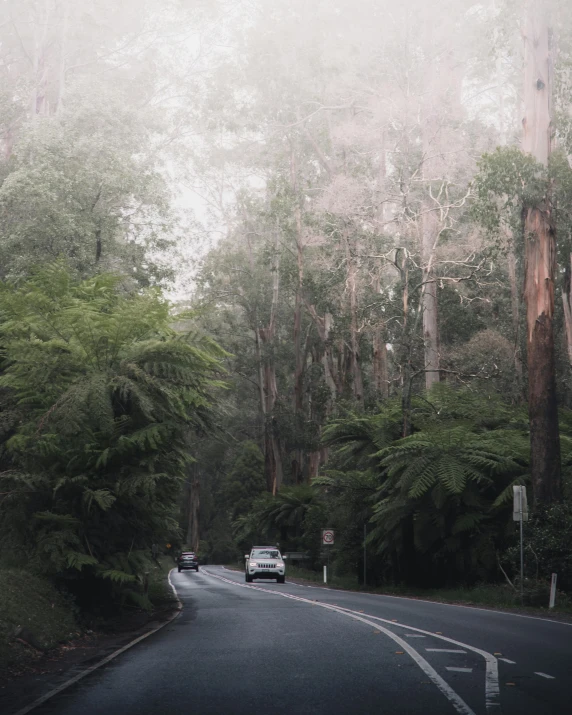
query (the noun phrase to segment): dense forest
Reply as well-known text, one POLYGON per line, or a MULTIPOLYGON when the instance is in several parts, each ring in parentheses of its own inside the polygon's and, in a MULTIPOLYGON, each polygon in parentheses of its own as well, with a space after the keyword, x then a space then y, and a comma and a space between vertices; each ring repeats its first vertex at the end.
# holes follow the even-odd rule
POLYGON ((255 541, 305 554, 306 569, 322 567, 321 528, 335 528, 337 538, 329 556, 334 573, 371 584, 423 588, 503 582, 518 591, 518 532, 513 521, 513 486, 527 486, 531 515, 525 526, 527 590, 533 595, 557 571, 560 589, 572 591, 572 10, 569 0, 443 0, 438 4, 381 0, 143 0, 118 4, 111 0, 5 0, 0 9, 0 568, 17 567, 44 574, 87 609, 102 601, 148 607, 143 574, 154 549, 193 549, 209 562, 236 563, 255 541))

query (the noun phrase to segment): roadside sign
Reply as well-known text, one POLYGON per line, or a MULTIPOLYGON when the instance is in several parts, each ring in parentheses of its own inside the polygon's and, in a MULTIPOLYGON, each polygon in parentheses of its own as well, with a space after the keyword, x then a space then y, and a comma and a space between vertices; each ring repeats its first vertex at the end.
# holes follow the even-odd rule
POLYGON ((528 521, 528 510, 526 490, 526 486, 513 486, 513 520, 518 522, 521 521, 528 521))
POLYGON ((334 543, 334 531, 331 529, 326 529, 322 530, 322 544, 325 545, 333 545, 334 543))

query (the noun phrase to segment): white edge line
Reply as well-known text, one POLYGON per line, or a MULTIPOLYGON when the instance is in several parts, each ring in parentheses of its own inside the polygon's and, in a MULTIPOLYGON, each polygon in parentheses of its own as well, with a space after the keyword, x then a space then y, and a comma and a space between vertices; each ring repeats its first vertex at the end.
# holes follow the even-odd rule
MULTIPOLYGON (((542 617, 516 613, 509 611, 500 611, 496 609, 437 601, 433 600, 416 598, 404 596, 397 596, 390 594, 383 594, 364 591, 354 591, 346 589, 334 589, 330 587, 316 586, 306 586, 306 584, 299 584, 291 581, 292 585, 303 586, 316 589, 317 588, 352 595, 372 596, 379 598, 388 598, 400 600, 405 600, 424 603, 455 608, 462 608, 471 610, 475 610, 507 616, 537 620, 554 624, 572 627, 572 622, 561 621, 542 617)), ((223 566, 222 568, 230 572, 235 572, 234 569, 227 569, 223 566)))
POLYGON ((327 609, 361 622, 383 632, 407 652, 410 656, 461 715, 475 715, 475 713, 424 658, 406 641, 386 628, 351 612, 347 612, 334 606, 277 591, 272 591, 258 587, 239 583, 218 575, 213 574, 207 571, 202 571, 210 576, 227 582, 240 587, 249 588, 307 603, 327 609))
MULTIPOLYGON (((452 644, 465 648, 482 656, 485 660, 486 665, 485 678, 485 699, 487 712, 499 712, 500 704, 499 705, 500 691, 498 669, 498 662, 495 656, 487 652, 465 643, 415 627, 409 626, 375 616, 369 615, 370 618, 386 623, 391 626, 396 626, 421 633, 452 644)), ((344 609, 341 607, 337 607, 338 609, 345 610, 355 613, 349 609, 344 609)))
POLYGON ((169 624, 181 614, 182 604, 172 583, 170 577, 173 568, 168 575, 168 580, 171 587, 177 600, 178 606, 177 612, 171 616, 168 620, 139 637, 135 639, 77 675, 34 701, 29 705, 17 711, 14 715, 25 715, 85 677, 117 657, 127 650, 169 624))
MULTIPOLYGON (((414 627, 401 624, 396 621, 392 621, 368 614, 369 618, 386 623, 390 626, 398 626, 419 633, 433 637, 455 645, 464 647, 482 656, 485 660, 486 665, 485 676, 485 701, 487 713, 499 713, 500 709, 500 692, 498 668, 498 662, 495 656, 485 651, 469 645, 435 633, 414 627)), ((260 590, 296 599, 306 600, 301 597, 290 594, 286 594, 279 591, 271 591, 267 589, 258 589, 260 590)), ((344 611, 358 615, 358 612, 339 606, 331 606, 337 610, 344 611)), ((239 586, 244 585, 232 580, 210 574, 211 576, 222 579, 239 586)), ((317 606, 317 602, 310 601, 310 602, 317 606)))
POLYGON ((533 674, 535 674, 547 679, 555 679, 555 677, 544 673, 542 672, 536 672, 533 674))
POLYGON ((512 660, 505 658, 501 657, 497 659, 499 660, 509 664, 516 664, 516 662, 512 660))
POLYGON ((178 594, 171 580, 171 575, 174 571, 175 569, 174 568, 169 571, 168 576, 168 581, 171 588, 176 599, 178 606, 179 611, 183 609, 183 605, 178 596, 178 594))

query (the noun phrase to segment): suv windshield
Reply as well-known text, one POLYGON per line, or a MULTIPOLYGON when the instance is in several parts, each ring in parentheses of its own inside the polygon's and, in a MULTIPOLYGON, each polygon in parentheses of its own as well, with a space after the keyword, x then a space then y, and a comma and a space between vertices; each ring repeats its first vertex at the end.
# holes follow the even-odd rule
POLYGON ((253 550, 251 556, 255 558, 267 558, 276 559, 280 558, 279 550, 253 550))

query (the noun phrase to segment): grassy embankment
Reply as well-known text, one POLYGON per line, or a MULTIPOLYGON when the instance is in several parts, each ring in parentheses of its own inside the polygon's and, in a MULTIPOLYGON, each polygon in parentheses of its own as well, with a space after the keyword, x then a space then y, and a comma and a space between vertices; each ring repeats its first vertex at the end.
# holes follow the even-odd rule
MULTIPOLYGON (((54 587, 49 580, 21 569, 9 568, 0 568, 0 673, 8 668, 14 672, 38 660, 44 653, 81 636, 84 631, 86 614, 79 612, 72 599, 54 587), (20 627, 26 630, 19 632, 20 627)), ((176 600, 166 577, 173 564, 172 558, 162 557, 150 567, 148 594, 154 613, 169 610, 176 606, 176 600)), ((131 615, 134 609, 127 609, 131 615)))
MULTIPOLYGON (((364 589, 358 582, 355 576, 328 576, 329 585, 337 588, 382 594, 424 599, 441 602, 480 606, 492 608, 513 609, 523 610, 520 600, 520 594, 508 585, 502 584, 483 584, 472 587, 443 588, 439 589, 416 589, 388 586, 364 589)), ((530 588, 525 591, 525 608, 535 612, 542 610, 548 612, 549 586, 545 583, 542 587, 530 588), (546 603, 546 608, 541 604, 546 603)), ((287 572, 290 577, 316 582, 323 583, 323 573, 297 567, 289 566, 287 572)), ((572 598, 567 594, 558 591, 554 612, 572 614, 572 598)))
POLYGON ((24 628, 23 637, 29 639, 31 633, 36 645, 45 650, 51 649, 80 635, 81 631, 78 621, 78 615, 71 599, 60 593, 48 580, 20 569, 0 569, 0 672, 9 666, 16 667, 27 664, 40 657, 42 651, 15 638, 18 627, 24 628))
MULTIPOLYGON (((572 596, 558 591, 555 609, 548 610, 549 588, 547 584, 543 584, 541 588, 529 589, 525 594, 525 607, 521 605, 520 594, 507 585, 501 584, 483 584, 468 588, 417 589, 389 586, 364 588, 355 576, 340 576, 328 574, 328 586, 346 590, 423 599, 439 602, 523 611, 528 611, 535 614, 542 613, 557 613, 572 615, 572 596)), ((298 579, 323 584, 323 572, 311 570, 290 565, 287 568, 287 578, 298 579)), ((243 567, 233 564, 230 568, 242 571, 243 567)))

